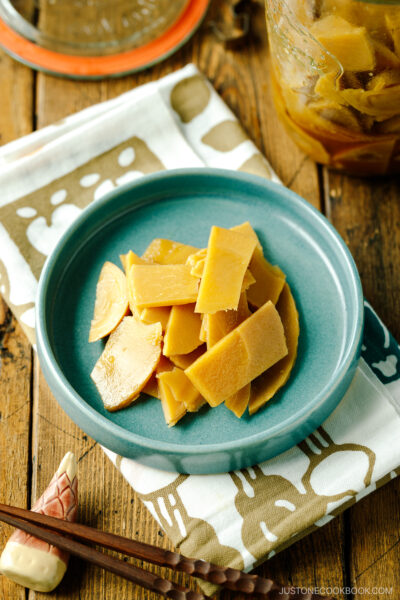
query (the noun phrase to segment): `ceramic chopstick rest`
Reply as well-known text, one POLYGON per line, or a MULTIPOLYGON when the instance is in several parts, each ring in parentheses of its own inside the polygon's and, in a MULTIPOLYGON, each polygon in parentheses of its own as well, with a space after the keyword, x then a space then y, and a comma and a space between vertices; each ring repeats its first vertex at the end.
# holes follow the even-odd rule
MULTIPOLYGON (((67 569, 69 554, 20 530, 16 529, 9 539, 0 557, 0 572, 15 582, 33 590, 41 592, 49 592, 55 589, 61 581, 67 569)), ((75 521, 77 513, 77 463, 73 453, 68 452, 61 462, 48 487, 32 508, 33 511, 69 521, 75 521)))

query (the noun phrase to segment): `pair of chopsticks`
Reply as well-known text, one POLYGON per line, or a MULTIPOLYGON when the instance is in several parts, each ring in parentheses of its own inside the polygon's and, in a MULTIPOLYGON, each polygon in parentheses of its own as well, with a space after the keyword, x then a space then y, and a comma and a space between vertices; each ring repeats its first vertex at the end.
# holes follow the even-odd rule
POLYGON ((74 523, 16 507, 0 504, 0 520, 45 541, 82 559, 129 580, 136 584, 173 600, 207 600, 207 596, 179 585, 132 564, 97 550, 85 544, 90 543, 151 563, 185 573, 231 590, 248 596, 249 600, 255 597, 266 600, 322 600, 322 596, 301 591, 296 588, 284 587, 269 579, 256 575, 247 574, 236 569, 218 566, 202 560, 190 559, 177 553, 80 524, 74 523))

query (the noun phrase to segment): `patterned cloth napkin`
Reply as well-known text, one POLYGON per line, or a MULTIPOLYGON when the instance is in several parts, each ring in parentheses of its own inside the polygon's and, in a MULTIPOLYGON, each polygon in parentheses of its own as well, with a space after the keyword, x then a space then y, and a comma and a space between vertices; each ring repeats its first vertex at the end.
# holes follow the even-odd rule
MULTIPOLYGON (((156 470, 104 450, 175 544, 184 554, 248 570, 311 531, 323 525, 344 509, 400 473, 400 348, 367 303, 363 353, 352 384, 339 406, 323 425, 299 445, 279 456, 254 467, 220 475, 190 476, 156 470)), ((208 82, 192 64, 162 79, 138 88, 110 101, 92 107, 1 148, 0 155, 0 291, 34 344, 34 308, 37 283, 44 261, 65 229, 92 200, 120 185, 148 173, 164 169, 209 166, 248 171, 280 182, 266 160, 251 142, 234 116, 208 82)))

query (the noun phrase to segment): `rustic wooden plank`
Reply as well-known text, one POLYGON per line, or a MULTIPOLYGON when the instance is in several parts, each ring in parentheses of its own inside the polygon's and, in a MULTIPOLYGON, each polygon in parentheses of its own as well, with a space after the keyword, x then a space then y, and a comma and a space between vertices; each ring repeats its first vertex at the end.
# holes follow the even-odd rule
POLYGON ((334 173, 325 174, 327 194, 326 201, 328 216, 341 234, 353 255, 361 277, 365 297, 370 302, 396 338, 400 339, 400 324, 398 318, 400 306, 400 265, 398 260, 400 243, 400 209, 398 200, 400 192, 400 182, 394 178, 359 179, 334 173))
POLYGON ((350 510, 350 531, 351 537, 350 576, 351 586, 355 589, 354 600, 360 600, 367 596, 365 590, 370 590, 371 595, 375 594, 381 600, 391 600, 400 596, 400 535, 399 512, 400 481, 397 479, 361 501, 350 510))
MULTIPOLYGON (((89 522, 95 519, 102 501, 102 492, 103 486, 101 461, 103 457, 100 452, 97 460, 91 456, 96 448, 94 441, 90 439, 69 420, 58 405, 48 389, 39 368, 37 359, 35 356, 34 384, 33 395, 34 399, 33 410, 32 454, 33 462, 32 503, 43 493, 66 452, 70 451, 74 452, 79 462, 79 471, 80 479, 79 484, 80 520, 89 522), (91 470, 90 486, 88 485, 89 467, 91 470), (100 477, 94 477, 93 473, 99 473, 100 477)), ((78 595, 81 586, 85 581, 85 577, 91 579, 93 587, 96 591, 97 581, 90 569, 78 562, 74 562, 73 569, 69 570, 70 578, 58 588, 55 597, 64 598, 74 590, 78 595)), ((48 596, 29 592, 29 598, 44 597, 48 596)))
MULTIPOLYGON (((27 508, 30 502, 29 488, 31 471, 30 452, 31 379, 32 371, 32 351, 24 333, 6 306, 0 295, 0 470, 0 501, 27 508)), ((0 50, 0 88, 1 92, 0 105, 0 144, 4 144, 32 131, 33 81, 33 75, 29 69, 17 63, 0 50)), ((23 588, 11 582, 4 577, 0 577, 0 597, 6 600, 24 600, 26 595, 23 588)), ((1 525, 0 530, 0 549, 2 549, 11 532, 11 528, 1 525)))
POLYGON ((13 60, 0 49, 0 85, 1 95, 0 104, 1 108, 0 113, 0 144, 2 145, 28 133, 32 130, 33 96, 33 82, 34 78, 31 70, 13 60))
MULTIPOLYGON (((398 201, 400 190, 398 178, 363 179, 347 177, 339 174, 326 172, 324 176, 327 191, 326 202, 328 213, 332 221, 343 237, 354 257, 362 280, 364 294, 396 338, 400 340, 400 324, 398 318, 400 311, 399 283, 400 279, 400 263, 398 259, 400 250, 400 207, 398 201)), ((400 596, 400 557, 399 498, 400 482, 395 480, 350 509, 348 518, 350 539, 349 565, 350 569, 350 583, 357 590, 353 599, 360 600, 364 597, 363 588, 392 587, 391 591, 382 591, 378 597, 383 599, 396 598, 400 596)))
POLYGON ((285 585, 289 584, 302 589, 306 588, 312 590, 335 589, 335 599, 340 600, 348 600, 342 589, 345 584, 345 563, 343 550, 345 537, 343 516, 339 516, 318 530, 297 542, 265 563, 256 571, 280 582, 285 585))
MULTIPOLYGON (((31 347, 20 327, 0 297, 0 457, 0 502, 23 507, 28 507, 29 501, 30 455, 29 448, 30 436, 31 356, 31 347)), ((21 600, 25 598, 25 591, 21 586, 17 586, 4 577, 0 577, 0 597, 6 600, 21 600)), ((11 528, 2 524, 0 528, 0 548, 3 548, 11 532, 11 528)))

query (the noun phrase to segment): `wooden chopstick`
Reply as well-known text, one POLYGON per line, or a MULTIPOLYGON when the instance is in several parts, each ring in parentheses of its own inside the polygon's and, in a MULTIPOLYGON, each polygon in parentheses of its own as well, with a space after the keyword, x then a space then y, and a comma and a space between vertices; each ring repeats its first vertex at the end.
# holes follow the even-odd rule
MULTIPOLYGON (((157 577, 147 571, 109 556, 64 536, 71 536, 85 542, 89 542, 155 564, 177 571, 181 571, 230 590, 253 595, 266 600, 323 600, 321 595, 302 592, 297 588, 284 587, 271 580, 257 575, 248 574, 236 569, 218 566, 203 560, 187 558, 177 553, 118 535, 101 531, 85 525, 70 522, 31 511, 6 505, 0 503, 0 521, 4 521, 73 554, 96 565, 113 572, 166 597, 172 597, 176 600, 201 600, 207 597, 157 577)), ((325 597, 324 600, 333 600, 325 597)))
POLYGON ((103 553, 90 547, 68 538, 61 534, 31 523, 27 520, 6 513, 0 510, 0 520, 5 522, 53 545, 93 564, 131 581, 164 597, 176 600, 208 600, 207 596, 174 583, 150 572, 103 553))

